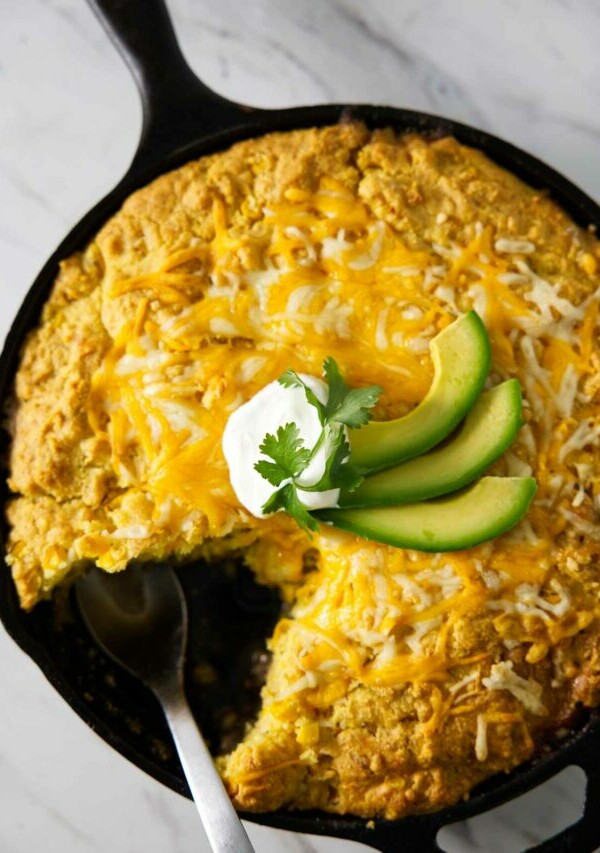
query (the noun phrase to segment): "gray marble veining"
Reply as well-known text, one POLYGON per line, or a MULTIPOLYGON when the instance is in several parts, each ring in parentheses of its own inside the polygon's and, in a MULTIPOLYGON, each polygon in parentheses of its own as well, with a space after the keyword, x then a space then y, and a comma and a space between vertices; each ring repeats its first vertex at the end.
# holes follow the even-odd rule
MULTIPOLYGON (((206 83, 226 95, 261 107, 332 101, 383 102, 440 113, 483 127, 541 156, 600 199, 600 50, 600 4, 595 0, 497 0, 493 4, 472 0, 266 0, 170 0, 177 30, 189 62, 206 83)), ((16 309, 38 269, 68 229, 123 173, 135 148, 142 116, 130 76, 86 5, 79 0, 0 0, 0 339, 4 337, 16 309)), ((208 849, 192 806, 137 771, 88 730, 5 635, 0 632, 0 852, 29 853, 43 845, 44 853, 140 853, 191 853, 208 849)), ((514 853, 554 832, 577 816, 582 800, 582 779, 574 768, 527 797, 474 821, 445 830, 442 841, 448 853, 514 853)), ((334 840, 300 837, 260 827, 249 828, 257 850, 267 853, 338 853, 366 848, 334 840)))

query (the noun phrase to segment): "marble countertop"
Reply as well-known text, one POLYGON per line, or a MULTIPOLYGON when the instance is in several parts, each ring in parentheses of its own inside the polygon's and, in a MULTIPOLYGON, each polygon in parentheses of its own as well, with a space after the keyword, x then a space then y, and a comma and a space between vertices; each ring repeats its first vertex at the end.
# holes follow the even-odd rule
MULTIPOLYGON (((497 0, 492 4, 469 0, 263 0, 169 0, 178 35, 191 65, 208 85, 236 100, 264 107, 333 101, 365 101, 417 108, 478 125, 540 156, 600 200, 600 4, 595 0, 497 0)), ((132 79, 91 12, 82 0, 0 0, 0 341, 41 264, 72 225, 124 172, 135 148, 141 124, 141 109, 132 79)), ((4 853, 28 853, 43 846, 44 853, 140 853, 196 853, 209 849, 192 805, 153 781, 112 751, 80 721, 6 635, 0 631, 0 850, 4 853)), ((445 830, 440 840, 447 853, 516 853, 578 819, 584 788, 583 772, 571 768, 533 793, 494 812, 445 830)), ((249 831, 258 853, 351 851, 367 848, 345 842, 296 836, 250 825, 249 831)))

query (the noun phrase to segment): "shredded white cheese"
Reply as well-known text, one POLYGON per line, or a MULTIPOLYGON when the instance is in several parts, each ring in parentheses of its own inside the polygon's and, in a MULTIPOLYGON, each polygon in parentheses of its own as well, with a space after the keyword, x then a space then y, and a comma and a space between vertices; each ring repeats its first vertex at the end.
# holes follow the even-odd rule
POLYGON ((520 254, 530 254, 534 252, 536 248, 534 243, 527 240, 523 240, 503 238, 500 238, 495 241, 494 246, 495 251, 499 253, 520 254))
POLYGON ((134 524, 132 525, 119 528, 111 534, 113 538, 118 539, 136 539, 136 540, 149 538, 151 534, 148 526, 143 524, 134 524))
POLYGON ((600 437, 600 426, 596 425, 593 420, 590 418, 584 420, 578 425, 573 433, 564 443, 560 449, 558 455, 558 459, 560 463, 564 462, 570 453, 576 450, 582 450, 588 446, 595 447, 600 437))
POLYGON ((499 663, 492 665, 489 677, 484 677, 481 682, 488 690, 505 690, 509 692, 529 711, 533 714, 541 716, 546 714, 547 710, 541 700, 543 689, 542 685, 533 680, 523 678, 513 671, 513 661, 504 661, 499 663))
POLYGON ((487 732, 487 722, 483 714, 477 714, 477 727, 475 745, 475 754, 478 761, 483 762, 487 759, 488 755, 487 732))

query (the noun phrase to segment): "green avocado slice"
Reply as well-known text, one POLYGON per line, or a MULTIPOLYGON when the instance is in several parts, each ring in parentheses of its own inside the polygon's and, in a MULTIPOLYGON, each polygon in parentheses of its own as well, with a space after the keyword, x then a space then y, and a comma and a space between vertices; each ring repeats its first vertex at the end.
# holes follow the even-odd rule
POLYGON ((404 417, 389 421, 374 421, 359 429, 350 432, 351 462, 364 472, 374 472, 391 467, 428 451, 449 435, 470 410, 482 389, 490 367, 490 344, 484 325, 475 311, 469 311, 441 332, 431 341, 430 350, 434 368, 434 378, 428 393, 417 407, 404 417))
POLYGON ((371 540, 398 547, 433 552, 442 552, 466 549, 496 537, 513 527, 525 514, 537 489, 534 478, 484 477, 464 491, 430 501, 391 507, 339 509, 327 509, 312 513, 317 519, 371 540))
POLYGON ((521 393, 519 381, 511 379, 482 394, 455 435, 425 455, 414 458, 398 466, 366 478, 356 490, 341 492, 339 503, 341 507, 360 506, 387 506, 426 500, 458 490, 472 482, 511 445, 521 425, 521 393))

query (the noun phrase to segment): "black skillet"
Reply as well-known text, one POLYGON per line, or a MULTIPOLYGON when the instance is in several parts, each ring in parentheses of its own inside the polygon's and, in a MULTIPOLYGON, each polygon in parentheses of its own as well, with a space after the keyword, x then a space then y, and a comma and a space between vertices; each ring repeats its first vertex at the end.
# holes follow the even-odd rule
MULTIPOLYGON (((272 131, 325 125, 356 118, 371 127, 391 127, 435 137, 450 135, 480 150, 532 186, 548 192, 581 226, 600 226, 600 208, 578 188, 543 163, 511 145, 485 133, 450 120, 408 110, 369 105, 342 104, 274 110, 251 109, 221 98, 201 83, 187 65, 179 49, 163 0, 88 0, 135 76, 143 102, 143 127, 140 145, 123 180, 79 222, 44 266, 28 294, 9 333, 0 360, 0 400, 9 397, 24 337, 36 323, 57 271, 58 262, 84 246, 131 192, 160 174, 197 157, 223 149, 235 141, 272 131)), ((150 694, 99 654, 84 628, 70 599, 43 603, 27 614, 20 610, 8 569, 0 572, 0 617, 8 633, 39 666, 66 701, 103 739, 147 773, 179 793, 189 796, 181 769, 171 749, 164 721, 150 694)), ((186 686, 200 723, 215 750, 229 747, 257 706, 262 644, 277 617, 278 601, 270 591, 255 586, 247 572, 233 564, 224 568, 190 566, 180 572, 192 611, 191 657, 186 686)), ((334 836, 362 842, 386 853, 440 850, 435 839, 442 826, 476 815, 525 792, 571 764, 581 766, 588 777, 584 814, 577 823, 534 849, 538 851, 591 851, 600 845, 600 822, 594 808, 600 804, 600 714, 583 715, 574 733, 530 763, 478 786, 469 800, 439 812, 393 821, 376 821, 373 829, 359 818, 281 811, 244 817, 255 822, 292 831, 334 836)), ((6 435, 1 450, 6 452, 6 435)))

